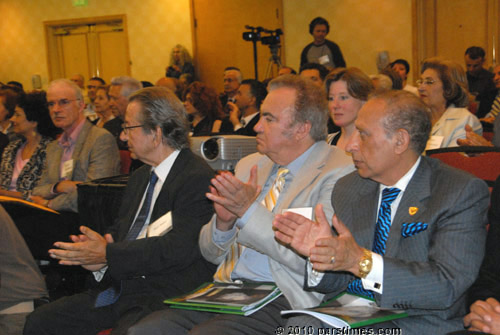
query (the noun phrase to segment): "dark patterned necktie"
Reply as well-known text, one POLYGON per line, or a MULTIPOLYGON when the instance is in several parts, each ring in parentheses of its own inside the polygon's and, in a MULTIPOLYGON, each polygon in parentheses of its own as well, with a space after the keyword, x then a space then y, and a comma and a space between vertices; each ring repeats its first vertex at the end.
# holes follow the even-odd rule
MULTIPOLYGON (((377 220, 373 245, 372 250, 373 252, 383 256, 385 254, 386 244, 391 225, 391 204, 398 196, 401 190, 397 188, 385 188, 382 193, 382 197, 377 220)), ((364 289, 360 279, 354 279, 348 286, 347 290, 348 292, 366 296, 373 298, 373 292, 364 289)))
MULTIPOLYGON (((125 239, 128 240, 135 240, 143 228, 146 222, 151 206, 154 189, 158 178, 154 171, 151 174, 150 181, 147 189, 145 198, 142 206, 136 218, 125 239)), ((109 305, 115 303, 118 299, 121 293, 121 286, 117 289, 116 287, 112 286, 98 294, 97 299, 96 297, 95 307, 101 307, 109 305)))

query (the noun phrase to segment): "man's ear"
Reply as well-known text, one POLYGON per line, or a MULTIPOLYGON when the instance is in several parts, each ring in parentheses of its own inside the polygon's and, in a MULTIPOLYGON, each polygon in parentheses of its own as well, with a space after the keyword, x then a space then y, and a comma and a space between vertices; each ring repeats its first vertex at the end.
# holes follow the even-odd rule
POLYGON ((310 122, 311 121, 305 121, 307 122, 297 124, 297 131, 295 132, 295 136, 297 140, 300 140, 309 135, 312 126, 310 122))
POLYGON ((396 154, 400 154, 406 151, 410 146, 410 136, 407 130, 401 128, 396 131, 393 136, 394 136, 395 146, 395 152, 396 154))
POLYGON ((161 144, 163 140, 162 131, 161 127, 156 127, 155 131, 153 133, 153 141, 155 145, 156 146, 157 146, 161 144))

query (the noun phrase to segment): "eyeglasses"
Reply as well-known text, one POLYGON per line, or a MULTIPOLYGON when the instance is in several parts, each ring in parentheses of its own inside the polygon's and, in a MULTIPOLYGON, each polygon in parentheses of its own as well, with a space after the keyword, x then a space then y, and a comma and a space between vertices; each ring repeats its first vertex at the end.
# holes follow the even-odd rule
POLYGON ((128 135, 129 129, 139 128, 145 126, 143 125, 127 126, 126 127, 123 123, 121 126, 121 127, 124 134, 128 135))
POLYGON ((57 101, 49 101, 47 104, 47 105, 50 111, 52 109, 56 106, 57 103, 61 108, 66 108, 70 103, 74 101, 78 101, 80 99, 61 99, 57 101))
POLYGON ((436 81, 432 79, 420 79, 416 81, 416 84, 419 86, 424 85, 422 84, 429 85, 433 85, 436 81))

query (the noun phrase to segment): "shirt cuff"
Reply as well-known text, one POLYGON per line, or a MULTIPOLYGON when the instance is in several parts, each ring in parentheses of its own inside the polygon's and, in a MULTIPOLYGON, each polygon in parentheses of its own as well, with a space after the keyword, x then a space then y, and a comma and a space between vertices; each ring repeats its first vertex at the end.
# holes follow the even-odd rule
POLYGON ((99 282, 102 280, 108 268, 108 266, 106 266, 97 271, 93 271, 92 273, 96 281, 99 282))
POLYGON ((324 272, 320 272, 315 270, 312 268, 312 264, 308 257, 306 264, 307 275, 308 281, 308 287, 314 287, 318 285, 321 281, 324 275, 324 272))
POLYGON ((382 295, 383 291, 383 274, 384 266, 383 257, 380 255, 372 252, 372 269, 366 277, 362 279, 362 284, 364 289, 373 291, 382 295))
POLYGON ((214 219, 212 224, 214 225, 212 238, 214 243, 218 245, 222 245, 229 241, 232 237, 233 238, 236 233, 237 229, 235 224, 233 228, 227 231, 218 230, 215 225, 216 225, 216 219, 214 219))

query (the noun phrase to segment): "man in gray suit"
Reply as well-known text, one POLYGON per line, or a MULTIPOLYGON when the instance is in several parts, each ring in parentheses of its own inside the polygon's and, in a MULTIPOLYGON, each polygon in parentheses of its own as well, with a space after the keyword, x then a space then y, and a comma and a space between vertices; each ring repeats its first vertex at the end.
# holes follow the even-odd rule
POLYGON ((120 158, 117 146, 113 136, 103 129, 94 126, 86 120, 83 111, 85 107, 81 90, 71 81, 64 79, 52 81, 47 92, 47 101, 51 117, 55 126, 64 130, 60 139, 51 143, 47 147, 47 166, 44 171, 38 185, 33 191, 33 201, 56 210, 77 212, 77 184, 90 180, 118 175, 120 166, 120 158))
POLYGON ((334 213, 329 200, 335 181, 353 170, 351 158, 343 151, 326 143, 327 106, 324 92, 309 81, 297 76, 288 75, 274 79, 270 84, 270 91, 261 107, 261 117, 255 127, 258 153, 246 157, 237 164, 235 176, 227 172, 222 173, 212 180, 212 189, 206 196, 214 201, 216 213, 210 222, 203 227, 200 236, 200 246, 203 256, 212 263, 220 265, 215 280, 275 282, 284 295, 248 317, 243 316, 170 309, 154 313, 129 330, 129 334, 181 334, 185 333, 222 334, 274 333, 276 327, 285 325, 286 320, 281 317, 280 310, 292 308, 303 308, 315 306, 322 300, 323 294, 305 291, 303 285, 306 263, 304 258, 275 241, 272 226, 273 219, 276 214, 288 209, 309 208, 312 215, 312 207, 320 203, 330 215, 334 213), (223 275, 224 259, 230 255, 233 246, 240 250, 244 247, 234 268, 223 275), (275 196, 274 206, 270 206, 267 199, 286 167, 280 190, 275 196))
POLYGON ((332 232, 320 207, 316 209, 317 223, 287 212, 277 217, 274 223, 277 239, 310 259, 312 268, 305 280, 306 285, 320 292, 336 295, 345 290, 373 297, 381 308, 404 309, 410 317, 372 326, 376 328, 401 328, 404 334, 442 334, 462 328, 461 318, 465 313, 465 292, 475 279, 484 254, 486 216, 489 194, 484 182, 465 173, 449 167, 436 160, 422 156, 431 126, 427 107, 412 93, 401 91, 392 91, 371 98, 362 108, 355 123, 357 132, 347 145, 347 150, 351 152, 357 171, 338 181, 332 195, 332 204, 337 216, 332 221, 336 234, 332 232))

